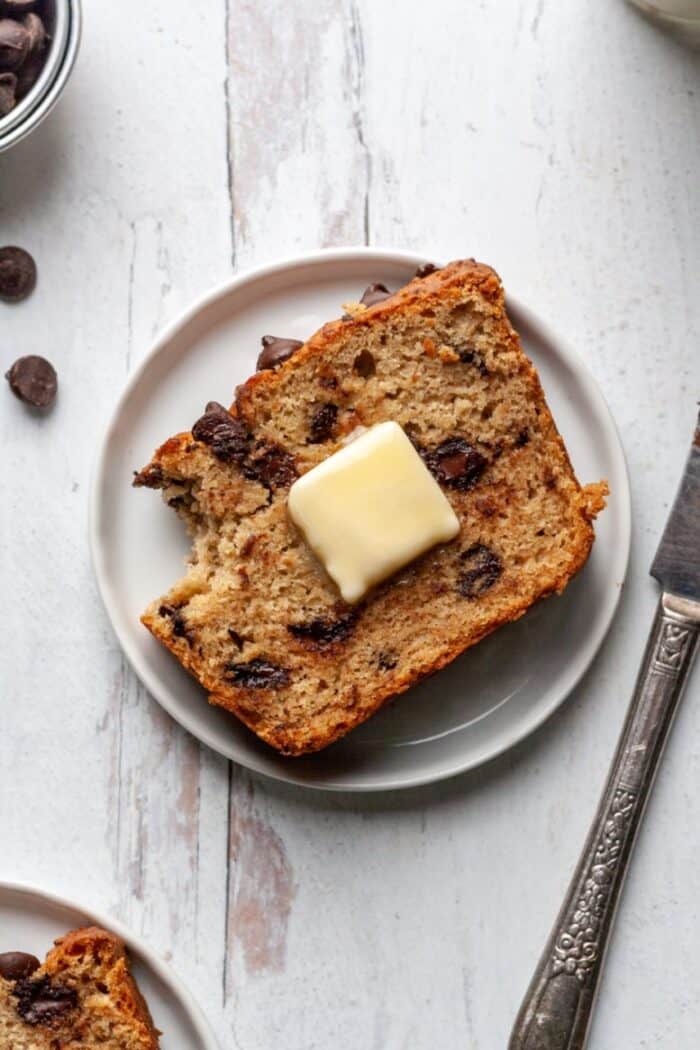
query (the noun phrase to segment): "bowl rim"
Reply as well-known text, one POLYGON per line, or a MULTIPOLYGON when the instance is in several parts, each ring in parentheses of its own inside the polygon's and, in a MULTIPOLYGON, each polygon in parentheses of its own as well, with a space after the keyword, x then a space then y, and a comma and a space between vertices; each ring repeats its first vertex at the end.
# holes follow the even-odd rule
POLYGON ((61 94, 73 69, 79 48, 82 30, 82 13, 81 0, 56 0, 57 18, 60 33, 51 49, 48 59, 37 82, 23 101, 0 122, 0 152, 10 148, 30 134, 43 120, 53 108, 61 94), (59 10, 64 14, 65 18, 59 20, 59 10))
POLYGON ((37 80, 25 97, 5 116, 0 119, 0 141, 15 127, 22 123, 37 105, 46 93, 61 67, 69 34, 70 20, 70 0, 53 0, 54 14, 54 26, 44 64, 37 80))

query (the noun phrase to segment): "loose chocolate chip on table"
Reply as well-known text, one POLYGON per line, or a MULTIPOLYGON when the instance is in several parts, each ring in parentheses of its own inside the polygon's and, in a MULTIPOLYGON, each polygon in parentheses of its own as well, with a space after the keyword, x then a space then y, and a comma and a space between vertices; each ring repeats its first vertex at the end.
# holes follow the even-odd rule
POLYGON ((57 375, 54 368, 45 358, 34 355, 18 358, 6 374, 7 379, 14 394, 23 401, 37 408, 49 408, 53 403, 57 393, 58 384, 57 375))
POLYGON ((331 437, 337 420, 338 412, 338 406, 332 403, 327 403, 318 407, 315 411, 310 422, 310 432, 309 443, 315 444, 323 442, 331 437))
POLYGON ((359 302, 368 307, 387 299, 391 294, 384 284, 380 283, 371 283, 365 290, 359 302))
POLYGON ((33 290, 36 284, 37 274, 36 265, 31 255, 23 249, 15 246, 0 247, 0 298, 7 302, 17 302, 26 298, 33 290))
POLYGON ((240 463, 244 460, 250 445, 250 435, 244 425, 221 405, 216 402, 208 402, 205 413, 192 427, 193 438, 210 446, 215 456, 222 461, 240 463))
POLYGON ((463 597, 470 599, 476 599, 491 588, 502 573, 502 563, 500 557, 495 552, 485 545, 476 543, 461 555, 461 559, 465 563, 466 569, 460 576, 458 580, 458 590, 463 597))
POLYGON ((225 668, 227 676, 234 684, 254 689, 270 688, 274 689, 283 687, 289 684, 290 676, 288 670, 261 658, 256 658, 245 663, 228 663, 225 668))
POLYGON ((26 28, 19 22, 9 18, 0 18, 0 70, 13 72, 20 68, 30 51, 30 35, 26 28))
POLYGON ((18 999, 17 1011, 27 1024, 36 1025, 42 1024, 49 1027, 63 1019, 66 1014, 77 1006, 78 996, 74 990, 57 984, 52 984, 47 976, 37 979, 25 979, 20 981, 11 992, 18 999))
POLYGON ((357 616, 354 611, 336 619, 326 618, 315 618, 305 623, 289 624, 287 629, 293 636, 301 641, 309 643, 315 647, 322 648, 344 641, 353 629, 357 616))
POLYGON ((0 118, 4 117, 16 106, 18 86, 18 80, 15 74, 7 72, 0 72, 0 118))
POLYGON ((435 272, 440 268, 436 265, 430 262, 423 264, 416 270, 415 277, 418 278, 424 278, 435 272))
POLYGON ((264 335, 261 340, 263 348, 257 360, 257 370, 272 369, 288 359, 303 345, 302 341, 287 338, 264 335))
POLYGON ((16 951, 11 951, 0 954, 0 976, 6 980, 11 981, 16 981, 30 976, 39 968, 40 964, 39 960, 34 956, 27 953, 16 951))
POLYGON ((455 437, 448 439, 431 451, 422 451, 424 461, 436 478, 444 484, 464 492, 476 483, 486 467, 486 458, 462 438, 455 437))

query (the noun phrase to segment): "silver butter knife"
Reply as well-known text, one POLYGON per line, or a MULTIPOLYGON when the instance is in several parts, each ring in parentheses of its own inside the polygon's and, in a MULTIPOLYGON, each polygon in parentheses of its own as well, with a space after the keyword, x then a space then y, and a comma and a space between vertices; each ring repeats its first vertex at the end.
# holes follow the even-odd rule
POLYGON ((509 1043, 509 1050, 583 1050, 619 897, 641 821, 668 734, 697 649, 700 630, 700 417, 681 484, 650 572, 663 588, 626 720, 598 809, 557 919, 522 1004, 509 1043))

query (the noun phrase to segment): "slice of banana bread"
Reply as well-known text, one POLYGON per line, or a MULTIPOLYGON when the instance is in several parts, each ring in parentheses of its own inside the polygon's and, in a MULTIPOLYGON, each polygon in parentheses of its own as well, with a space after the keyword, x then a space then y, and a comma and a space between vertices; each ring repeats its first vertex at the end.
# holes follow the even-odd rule
POLYGON ((562 590, 587 559, 593 541, 592 518, 604 505, 605 483, 580 488, 546 403, 538 378, 505 314, 503 287, 493 269, 470 260, 422 270, 407 286, 391 296, 375 290, 299 348, 268 336, 262 363, 270 362, 238 390, 231 410, 211 402, 190 433, 178 434, 161 446, 133 483, 163 490, 164 499, 186 520, 194 542, 187 575, 145 611, 142 622, 204 686, 212 702, 229 710, 272 746, 291 756, 323 748, 372 715, 387 699, 440 668, 502 624, 518 618, 538 599, 562 590), (291 523, 287 511, 288 487, 297 477, 337 450, 353 430, 389 419, 400 423, 450 500, 462 526, 456 541, 437 547, 381 585, 360 606, 346 607, 291 523))
POLYGON ((95 926, 72 931, 57 941, 42 966, 35 957, 22 952, 6 952, 0 955, 0 1047, 6 1050, 159 1050, 159 1034, 153 1024, 148 1008, 131 975, 123 942, 113 934, 95 926))

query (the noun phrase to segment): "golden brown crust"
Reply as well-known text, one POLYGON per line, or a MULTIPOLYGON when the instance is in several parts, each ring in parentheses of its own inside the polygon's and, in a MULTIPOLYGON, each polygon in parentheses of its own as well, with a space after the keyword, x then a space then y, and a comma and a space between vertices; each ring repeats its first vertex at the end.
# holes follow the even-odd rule
POLYGON ((131 973, 125 945, 121 939, 111 932, 96 926, 90 926, 71 931, 55 941, 54 947, 48 954, 42 971, 51 976, 58 976, 74 967, 76 959, 91 959, 93 975, 99 970, 112 1006, 131 1030, 133 1050, 159 1050, 159 1033, 154 1024, 147 1004, 131 973))
POLYGON ((281 446, 300 474, 331 453, 349 430, 391 417, 416 432, 416 440, 430 447, 454 433, 478 442, 488 467, 475 487, 448 493, 463 527, 458 541, 437 549, 381 587, 362 606, 346 638, 314 647, 288 634, 296 610, 343 624, 349 616, 286 518, 286 491, 266 490, 244 464, 221 464, 205 444, 184 433, 166 441, 142 473, 145 485, 155 483, 189 523, 195 542, 195 560, 187 576, 141 617, 144 624, 205 687, 211 702, 232 712, 264 740, 285 754, 296 755, 323 748, 372 715, 384 702, 445 665, 495 629, 522 616, 537 599, 560 592, 585 563, 594 540, 591 521, 603 507, 607 486, 603 482, 581 489, 546 404, 538 376, 507 319, 500 280, 491 268, 467 259, 412 281, 391 297, 344 320, 329 322, 277 370, 258 372, 237 390, 231 413, 250 431, 257 447, 281 446), (244 659, 270 662, 287 676, 264 688, 237 685, 225 669, 244 659), (497 578, 476 595, 456 596, 477 549, 499 564, 497 578), (330 396, 337 402, 334 434, 322 443, 310 442, 305 429, 314 406, 330 396), (353 375, 353 355, 370 346, 378 375, 364 381, 353 375), (384 658, 396 638, 402 651, 384 658))
MULTIPOLYGON (((402 309, 409 312, 419 310, 421 303, 431 295, 440 295, 441 299, 458 301, 466 283, 487 302, 497 303, 501 289, 500 280, 492 268, 471 259, 464 261, 455 261, 423 278, 416 278, 385 300, 366 308, 361 314, 346 320, 334 320, 327 323, 308 340, 302 348, 277 369, 256 372, 236 392, 236 397, 230 410, 248 419, 252 418, 251 404, 252 396, 262 388, 278 386, 283 373, 296 370, 310 359, 332 353, 336 343, 345 339, 351 329, 366 328, 402 309)), ((495 305, 492 313, 498 313, 495 305)))

